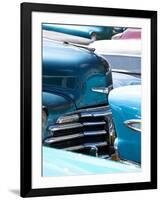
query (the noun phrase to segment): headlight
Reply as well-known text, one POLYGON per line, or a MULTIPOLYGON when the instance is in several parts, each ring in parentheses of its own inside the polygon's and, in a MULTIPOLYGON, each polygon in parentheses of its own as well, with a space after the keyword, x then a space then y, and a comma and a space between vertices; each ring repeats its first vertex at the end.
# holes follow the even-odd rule
POLYGON ((66 123, 77 122, 79 119, 79 115, 77 114, 72 114, 74 115, 63 116, 59 117, 56 123, 61 124, 66 123))

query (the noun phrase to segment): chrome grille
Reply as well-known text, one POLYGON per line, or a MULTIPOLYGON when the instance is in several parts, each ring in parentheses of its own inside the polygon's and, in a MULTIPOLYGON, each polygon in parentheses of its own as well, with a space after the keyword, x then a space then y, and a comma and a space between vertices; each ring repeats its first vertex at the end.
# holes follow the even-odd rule
MULTIPOLYGON (((57 123, 52 126, 49 127, 49 131, 51 136, 46 139, 45 138, 44 144, 51 147, 58 148, 66 150, 71 151, 87 154, 91 154, 91 152, 95 151, 96 155, 106 158, 109 156, 110 152, 110 148, 109 141, 110 143, 109 134, 109 128, 108 119, 112 114, 110 108, 107 106, 103 106, 105 107, 91 108, 87 109, 79 110, 73 113, 66 115, 64 115, 70 118, 70 114, 72 116, 75 114, 79 115, 79 120, 78 118, 76 122, 64 123, 57 123)), ((63 116, 60 117, 63 118, 63 116)))

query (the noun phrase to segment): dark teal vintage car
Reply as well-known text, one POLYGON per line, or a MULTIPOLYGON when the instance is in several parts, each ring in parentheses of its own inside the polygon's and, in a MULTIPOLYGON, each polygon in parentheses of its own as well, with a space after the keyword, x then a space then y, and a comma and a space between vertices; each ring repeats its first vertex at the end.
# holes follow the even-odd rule
POLYGON ((43 44, 43 120, 44 127, 43 140, 43 144, 46 146, 88 154, 98 154, 101 156, 108 156, 112 151, 112 146, 109 145, 110 141, 108 118, 112 114, 108 106, 108 94, 112 87, 112 77, 110 68, 106 60, 94 53, 94 49, 86 48, 81 46, 73 45, 66 43, 49 40, 44 39, 43 44))

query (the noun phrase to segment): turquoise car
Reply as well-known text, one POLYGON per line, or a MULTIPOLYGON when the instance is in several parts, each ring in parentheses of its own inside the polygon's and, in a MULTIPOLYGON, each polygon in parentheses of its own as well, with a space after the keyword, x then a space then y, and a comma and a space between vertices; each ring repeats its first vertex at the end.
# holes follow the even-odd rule
POLYGON ((140 164, 141 164, 141 85, 133 85, 129 86, 126 86, 118 88, 115 89, 110 92, 109 99, 109 103, 112 110, 113 119, 115 128, 116 130, 117 136, 115 140, 115 148, 118 154, 120 159, 127 160, 140 164))

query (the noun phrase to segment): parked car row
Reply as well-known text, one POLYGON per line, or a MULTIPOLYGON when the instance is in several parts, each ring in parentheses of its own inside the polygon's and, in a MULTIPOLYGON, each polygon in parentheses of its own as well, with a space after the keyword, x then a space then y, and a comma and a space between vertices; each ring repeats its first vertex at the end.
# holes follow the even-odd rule
POLYGON ((97 40, 105 40, 110 39, 116 35, 116 36, 126 30, 126 28, 122 27, 101 26, 86 26, 74 25, 54 24, 42 24, 43 33, 43 37, 47 38, 48 39, 53 39, 59 41, 64 41, 73 43, 86 44, 86 45, 93 42, 97 40))
MULTIPOLYGON (((131 41, 134 45, 132 51, 123 49, 121 45, 120 55, 115 51, 119 46, 115 45, 114 51, 114 42, 116 45, 116 40, 109 40, 108 44, 104 43, 103 48, 107 47, 113 49, 113 54, 106 49, 105 53, 99 52, 99 48, 94 46, 97 41, 90 45, 84 46, 67 41, 63 41, 53 36, 53 32, 58 32, 62 34, 68 34, 72 38, 76 36, 91 39, 88 34, 91 27, 84 29, 80 26, 70 26, 52 25, 48 24, 43 26, 44 33, 43 34, 43 106, 42 111, 43 139, 43 160, 44 162, 43 175, 50 176, 58 174, 64 175, 66 171, 56 172, 55 169, 56 165, 62 165, 68 168, 69 175, 76 173, 81 169, 88 174, 96 172, 99 173, 106 173, 130 171, 139 171, 141 164, 141 68, 141 50, 139 41, 135 42, 131 41), (68 160, 73 163, 73 167, 69 166, 68 160), (128 67, 122 71, 122 65, 128 67), (49 163, 53 166, 48 169, 49 163), (102 163, 98 167, 97 162, 102 163), (131 169, 131 162, 133 167, 131 169)), ((101 27, 94 27, 97 34, 96 38, 101 43, 104 36, 99 35, 101 27)), ((103 33, 111 32, 115 29, 109 26, 108 29, 104 29, 103 33)), ((127 31, 126 28, 121 31, 127 31)))

